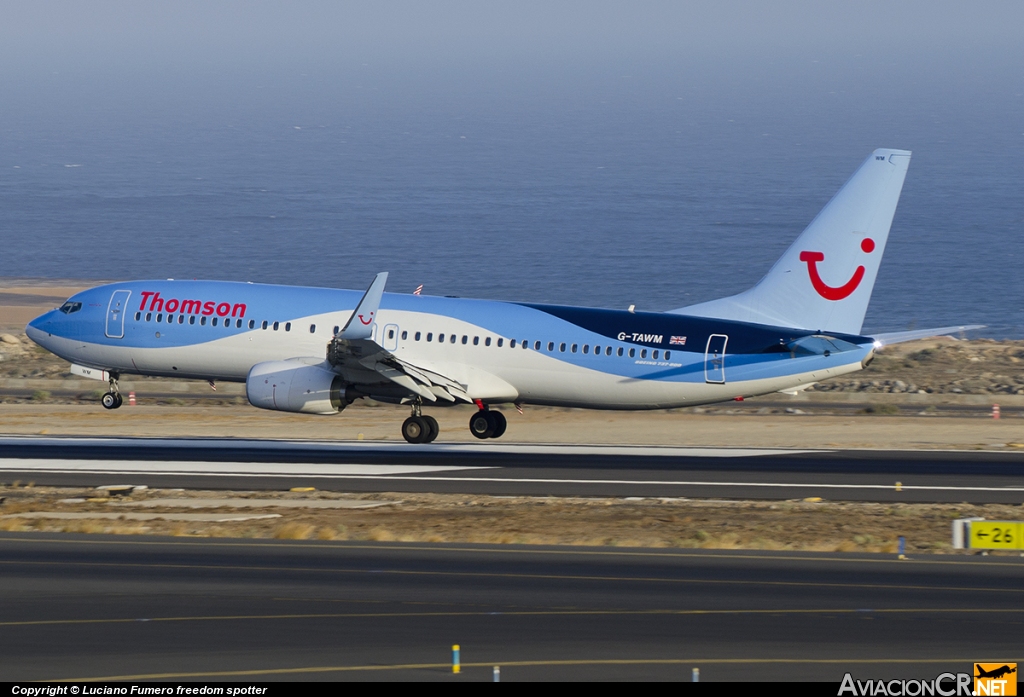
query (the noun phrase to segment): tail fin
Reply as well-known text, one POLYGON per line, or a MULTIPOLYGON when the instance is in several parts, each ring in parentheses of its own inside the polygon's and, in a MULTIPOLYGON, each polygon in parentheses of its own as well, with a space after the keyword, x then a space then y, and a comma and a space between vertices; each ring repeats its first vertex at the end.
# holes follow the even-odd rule
POLYGON ((751 289, 737 295, 670 311, 671 313, 854 334, 860 332, 911 156, 910 151, 879 149, 874 152, 822 210, 763 279, 751 289))

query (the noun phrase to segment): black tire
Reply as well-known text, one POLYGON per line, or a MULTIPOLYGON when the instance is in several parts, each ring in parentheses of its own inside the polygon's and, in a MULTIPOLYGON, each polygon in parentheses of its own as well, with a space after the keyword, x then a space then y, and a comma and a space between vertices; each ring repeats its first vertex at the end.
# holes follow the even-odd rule
POLYGON ((103 407, 109 410, 115 409, 119 407, 121 403, 116 399, 119 395, 112 392, 107 392, 101 398, 101 403, 103 407))
POLYGON ((117 403, 115 408, 119 408, 122 406, 123 402, 123 396, 119 393, 115 393, 117 403))
POLYGON ((494 423, 489 416, 489 412, 482 410, 475 413, 470 420, 469 427, 472 434, 479 439, 485 439, 490 438, 494 430, 494 423))
POLYGON ((507 420, 501 412, 495 411, 489 411, 488 413, 493 422, 493 430, 490 438, 499 438, 505 433, 507 426, 507 420))
POLYGON ((422 442, 428 443, 432 442, 439 436, 439 425, 437 421, 434 417, 427 415, 423 415, 421 418, 429 425, 429 431, 428 438, 422 442))
POLYGON ((411 416, 405 420, 402 426, 402 436, 410 443, 425 443, 431 432, 430 426, 423 417, 411 416))

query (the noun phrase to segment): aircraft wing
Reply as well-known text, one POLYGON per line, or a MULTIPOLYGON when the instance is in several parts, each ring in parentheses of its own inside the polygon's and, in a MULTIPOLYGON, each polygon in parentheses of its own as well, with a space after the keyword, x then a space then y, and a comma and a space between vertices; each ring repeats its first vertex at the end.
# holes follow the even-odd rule
POLYGON ((876 342, 878 347, 915 340, 955 334, 966 331, 984 328, 987 325, 961 325, 959 326, 954 326, 878 334, 872 335, 876 342))
POLYGON ((395 356, 370 339, 344 339, 338 336, 328 346, 328 362, 347 381, 355 385, 376 383, 383 377, 407 389, 411 393, 431 402, 442 401, 473 403, 463 385, 439 373, 410 363, 395 356))
POLYGON ((398 358, 372 340, 372 326, 378 311, 388 276, 386 271, 376 276, 345 325, 328 346, 328 362, 348 382, 354 385, 379 383, 382 376, 432 403, 439 399, 450 402, 462 401, 472 403, 463 385, 434 371, 417 366, 398 358))

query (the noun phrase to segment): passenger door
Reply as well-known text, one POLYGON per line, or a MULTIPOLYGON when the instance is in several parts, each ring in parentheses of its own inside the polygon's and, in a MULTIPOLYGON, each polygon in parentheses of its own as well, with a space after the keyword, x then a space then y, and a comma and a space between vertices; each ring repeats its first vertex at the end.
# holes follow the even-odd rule
POLYGON ((131 290, 118 290, 113 293, 109 303, 106 318, 105 335, 110 338, 123 338, 124 334, 124 317, 126 310, 128 300, 131 294, 131 290))
POLYGON ((708 338, 705 356, 705 379, 707 383, 725 384, 725 367, 724 362, 728 335, 714 334, 708 338))

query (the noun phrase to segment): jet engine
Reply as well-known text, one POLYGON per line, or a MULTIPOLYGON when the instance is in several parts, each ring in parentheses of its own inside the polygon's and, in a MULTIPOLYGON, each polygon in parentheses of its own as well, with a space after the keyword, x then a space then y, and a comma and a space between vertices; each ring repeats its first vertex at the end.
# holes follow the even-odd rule
POLYGON ((246 382, 246 392, 248 400, 253 406, 263 409, 326 415, 338 413, 353 400, 346 398, 346 390, 342 378, 326 367, 326 363, 310 364, 298 359, 271 361, 256 364, 250 369, 246 382))

